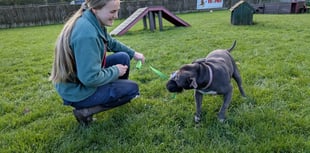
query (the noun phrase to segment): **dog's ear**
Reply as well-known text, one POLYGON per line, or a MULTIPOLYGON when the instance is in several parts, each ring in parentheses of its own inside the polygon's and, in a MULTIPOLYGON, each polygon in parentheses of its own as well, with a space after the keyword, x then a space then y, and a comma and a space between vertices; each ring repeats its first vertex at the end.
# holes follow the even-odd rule
POLYGON ((196 80, 196 78, 192 77, 190 79, 191 84, 190 82, 190 87, 193 87, 195 90, 198 86, 196 80))

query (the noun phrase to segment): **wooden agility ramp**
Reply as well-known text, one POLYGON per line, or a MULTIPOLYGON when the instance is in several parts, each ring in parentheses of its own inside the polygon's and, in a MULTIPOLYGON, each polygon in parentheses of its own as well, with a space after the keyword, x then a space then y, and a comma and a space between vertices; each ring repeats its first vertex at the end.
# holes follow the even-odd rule
POLYGON ((133 26, 140 20, 143 19, 144 28, 147 28, 147 17, 149 20, 149 24, 151 32, 152 31, 157 28, 156 27, 155 16, 157 13, 158 17, 159 27, 161 31, 163 29, 162 24, 162 17, 176 26, 183 26, 185 27, 190 26, 189 24, 178 17, 172 13, 162 6, 156 6, 154 7, 146 7, 137 9, 136 11, 123 22, 113 30, 109 33, 112 35, 117 35, 119 36, 124 34, 133 26))

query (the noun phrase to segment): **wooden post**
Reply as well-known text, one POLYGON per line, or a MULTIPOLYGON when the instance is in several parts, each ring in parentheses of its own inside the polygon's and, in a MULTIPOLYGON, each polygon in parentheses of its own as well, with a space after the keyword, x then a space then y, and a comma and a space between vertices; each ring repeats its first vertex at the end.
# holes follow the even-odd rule
POLYGON ((152 30, 153 32, 155 28, 154 23, 154 16, 152 11, 151 10, 148 14, 149 20, 149 24, 151 32, 152 30))
POLYGON ((159 28, 161 32, 163 30, 162 17, 162 11, 160 11, 158 12, 158 16, 159 28))
POLYGON ((154 29, 158 29, 156 27, 156 13, 157 12, 153 11, 152 12, 153 17, 154 29))
POLYGON ((144 29, 147 29, 147 16, 146 18, 147 15, 143 17, 143 21, 144 29))

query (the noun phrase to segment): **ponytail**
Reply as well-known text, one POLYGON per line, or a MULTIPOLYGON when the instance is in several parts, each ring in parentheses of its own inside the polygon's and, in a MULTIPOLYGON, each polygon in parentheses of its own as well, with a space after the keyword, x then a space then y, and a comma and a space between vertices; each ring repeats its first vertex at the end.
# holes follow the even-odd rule
POLYGON ((70 38, 73 27, 78 18, 81 17, 81 16, 87 5, 86 3, 83 3, 80 9, 65 23, 64 27, 58 37, 56 42, 54 55, 54 59, 50 78, 48 79, 54 83, 64 82, 69 81, 74 81, 76 73, 75 63, 75 59, 73 56, 73 54, 69 44, 70 42, 70 38))
POLYGON ((99 9, 106 5, 107 2, 112 0, 84 0, 86 1, 82 4, 80 9, 71 17, 69 19, 65 24, 64 27, 58 37, 56 43, 55 48, 54 59, 52 68, 51 75, 48 79, 54 83, 64 82, 71 81, 69 82, 74 82, 78 81, 76 75, 76 70, 75 59, 73 55, 72 51, 70 47, 70 38, 72 31, 73 27, 75 24, 78 18, 82 16, 83 11, 84 11, 91 8, 95 9, 99 9))

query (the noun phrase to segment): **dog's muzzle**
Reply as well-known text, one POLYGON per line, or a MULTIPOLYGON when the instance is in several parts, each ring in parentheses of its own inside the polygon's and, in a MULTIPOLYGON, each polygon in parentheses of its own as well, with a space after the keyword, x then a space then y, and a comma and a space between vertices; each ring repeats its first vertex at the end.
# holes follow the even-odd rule
POLYGON ((170 76, 170 78, 166 85, 167 90, 170 92, 182 92, 183 90, 183 88, 178 86, 176 81, 177 73, 179 71, 177 71, 173 72, 170 76))

